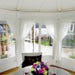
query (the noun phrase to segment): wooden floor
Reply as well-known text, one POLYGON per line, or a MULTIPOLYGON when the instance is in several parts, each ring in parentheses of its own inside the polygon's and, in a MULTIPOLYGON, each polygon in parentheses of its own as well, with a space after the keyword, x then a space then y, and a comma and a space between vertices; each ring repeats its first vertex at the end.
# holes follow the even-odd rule
MULTIPOLYGON (((13 75, 11 74, 19 69, 19 68, 20 67, 16 67, 16 68, 6 71, 2 73, 0 73, 0 75, 10 75, 8 74, 13 75)), ((67 71, 70 73, 72 74, 70 75, 75 75, 75 72, 70 71, 66 70, 67 71)), ((53 67, 58 67, 56 66, 50 65, 53 67)), ((58 68, 60 68, 59 66, 58 68)), ((62 67, 61 69, 63 69, 62 67)), ((64 68, 64 70, 65 70, 65 69, 64 68)))
POLYGON ((72 75, 75 75, 75 72, 70 71, 63 68, 56 66, 52 65, 50 66, 55 67, 63 69, 67 71, 72 75))
POLYGON ((15 67, 17 68, 14 68, 10 70, 0 73, 0 75, 9 75, 7 74, 13 75, 11 74, 19 69, 19 67, 15 67))

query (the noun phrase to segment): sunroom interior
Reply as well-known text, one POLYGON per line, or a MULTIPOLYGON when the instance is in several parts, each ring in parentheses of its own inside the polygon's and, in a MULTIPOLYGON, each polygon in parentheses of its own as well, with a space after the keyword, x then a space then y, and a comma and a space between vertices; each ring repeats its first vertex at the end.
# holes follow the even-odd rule
POLYGON ((75 72, 75 1, 73 0, 36 0, 38 1, 34 0, 0 0, 0 73, 20 66, 22 62, 22 53, 37 53, 41 52, 42 54, 42 61, 43 61, 49 65, 53 65, 69 70, 73 72, 75 72))

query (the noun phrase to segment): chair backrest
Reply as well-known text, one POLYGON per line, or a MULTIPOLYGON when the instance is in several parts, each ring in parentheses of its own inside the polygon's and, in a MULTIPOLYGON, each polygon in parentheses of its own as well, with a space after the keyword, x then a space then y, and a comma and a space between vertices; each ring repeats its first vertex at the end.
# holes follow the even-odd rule
POLYGON ((41 61, 42 59, 42 53, 41 52, 39 53, 22 53, 22 60, 23 58, 22 68, 33 64, 33 63, 37 61, 41 61))

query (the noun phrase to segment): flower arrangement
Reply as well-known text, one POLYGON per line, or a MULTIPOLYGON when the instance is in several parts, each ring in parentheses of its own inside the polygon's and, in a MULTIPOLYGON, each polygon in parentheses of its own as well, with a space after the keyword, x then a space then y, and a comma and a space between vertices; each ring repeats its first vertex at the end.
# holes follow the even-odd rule
POLYGON ((31 68, 31 73, 32 71, 33 75, 47 75, 49 70, 50 70, 50 66, 45 65, 44 62, 37 62, 33 64, 31 68))

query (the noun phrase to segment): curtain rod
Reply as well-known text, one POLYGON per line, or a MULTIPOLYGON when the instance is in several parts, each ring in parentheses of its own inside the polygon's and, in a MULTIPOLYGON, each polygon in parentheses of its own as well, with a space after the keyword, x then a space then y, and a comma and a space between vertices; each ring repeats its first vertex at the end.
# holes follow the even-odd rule
POLYGON ((25 12, 32 13, 30 12, 39 13, 52 13, 65 12, 70 12, 75 11, 75 10, 63 10, 65 9, 59 10, 58 9, 55 11, 39 11, 41 10, 35 11, 27 11, 19 9, 20 10, 16 9, 10 9, 0 8, 2 10, 12 11, 19 12, 25 12))

